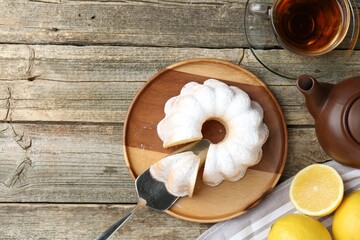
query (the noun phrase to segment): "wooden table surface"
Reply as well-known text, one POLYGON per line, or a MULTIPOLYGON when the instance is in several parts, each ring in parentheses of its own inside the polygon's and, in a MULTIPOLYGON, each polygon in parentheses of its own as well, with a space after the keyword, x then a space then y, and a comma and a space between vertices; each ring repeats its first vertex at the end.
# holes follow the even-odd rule
MULTIPOLYGON (((307 165, 330 159, 319 146, 314 129, 314 122, 304 105, 304 99, 292 80, 282 78, 266 70, 253 56, 247 46, 242 22, 246 0, 204 0, 148 1, 54 0, 0 0, 0 117, 2 121, 0 125, 0 239, 93 239, 133 206, 137 200, 135 189, 124 160, 122 145, 122 135, 124 119, 129 106, 136 93, 149 78, 163 68, 178 61, 194 58, 216 58, 226 60, 246 68, 266 83, 277 99, 284 113, 288 129, 288 159, 280 182, 288 178, 307 165)), ((148 209, 139 212, 115 235, 113 239, 195 239, 212 225, 188 222, 148 209)), ((321 81, 337 82, 346 77, 357 75, 360 68, 360 52, 355 51, 348 65, 321 81)), ((291 61, 275 56, 273 60, 293 67, 291 61)), ((269 49, 265 53, 281 54, 283 50, 269 49)))

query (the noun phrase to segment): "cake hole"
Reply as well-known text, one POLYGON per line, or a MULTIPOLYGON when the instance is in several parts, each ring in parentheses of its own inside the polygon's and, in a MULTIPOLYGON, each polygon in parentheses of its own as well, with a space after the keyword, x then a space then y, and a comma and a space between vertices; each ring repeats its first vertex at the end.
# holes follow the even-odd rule
POLYGON ((209 140, 213 143, 215 143, 215 144, 220 142, 225 138, 226 134, 226 129, 224 125, 218 121, 216 120, 209 120, 205 122, 202 127, 202 131, 203 137, 209 140))

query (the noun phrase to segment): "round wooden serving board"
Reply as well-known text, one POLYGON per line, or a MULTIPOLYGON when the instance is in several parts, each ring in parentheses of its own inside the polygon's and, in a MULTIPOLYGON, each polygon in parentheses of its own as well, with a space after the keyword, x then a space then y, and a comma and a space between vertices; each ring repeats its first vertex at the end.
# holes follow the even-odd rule
MULTIPOLYGON (((181 89, 187 82, 194 81, 201 83, 210 78, 218 79, 230 85, 237 86, 249 94, 250 98, 260 103, 264 110, 264 120, 269 130, 269 137, 263 148, 263 158, 256 166, 249 168, 244 178, 236 182, 225 181, 216 187, 211 187, 203 184, 201 180, 202 172, 199 173, 193 197, 180 198, 166 213, 185 220, 206 223, 226 220, 239 215, 258 203, 265 194, 274 188, 283 170, 287 156, 287 129, 282 112, 276 100, 264 83, 251 73, 244 69, 231 63, 215 59, 192 59, 172 65, 164 69, 151 78, 143 87, 132 102, 126 118, 124 129, 124 149, 125 159, 131 174, 134 179, 151 165, 176 149, 177 148, 163 149, 162 143, 157 134, 156 128, 159 121, 164 118, 164 105, 168 99, 179 94, 181 89)), ((210 121, 203 129, 204 136, 211 140, 221 133, 222 129, 217 129, 216 123, 212 128, 210 121)))

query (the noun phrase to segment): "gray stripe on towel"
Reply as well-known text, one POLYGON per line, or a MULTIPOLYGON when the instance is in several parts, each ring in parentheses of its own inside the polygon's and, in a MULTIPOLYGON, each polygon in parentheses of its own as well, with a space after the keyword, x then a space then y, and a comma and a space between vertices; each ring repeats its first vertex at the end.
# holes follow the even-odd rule
MULTIPOLYGON (((244 214, 236 218, 215 224, 201 235, 197 240, 247 240, 254 239, 259 240, 267 238, 267 234, 274 220, 283 215, 297 212, 295 208, 291 205, 288 194, 289 188, 292 178, 290 178, 277 186, 272 192, 265 196, 262 202, 244 214)), ((328 161, 326 164, 336 169, 343 178, 345 186, 345 194, 346 194, 355 190, 360 189, 360 169, 353 168, 344 166, 334 161, 328 161)), ((332 215, 318 219, 322 222, 329 225, 328 229, 331 230, 332 215)))

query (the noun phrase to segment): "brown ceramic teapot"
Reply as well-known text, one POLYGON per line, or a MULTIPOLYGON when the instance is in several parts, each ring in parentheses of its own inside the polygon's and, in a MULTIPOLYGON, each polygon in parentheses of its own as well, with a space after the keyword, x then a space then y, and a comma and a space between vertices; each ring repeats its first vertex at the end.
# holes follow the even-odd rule
POLYGON ((347 79, 335 85, 327 83, 320 83, 310 76, 302 75, 297 78, 297 87, 302 92, 305 97, 306 104, 309 111, 315 120, 315 124, 316 134, 320 144, 327 154, 340 163, 353 167, 360 168, 360 76, 347 79))

